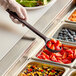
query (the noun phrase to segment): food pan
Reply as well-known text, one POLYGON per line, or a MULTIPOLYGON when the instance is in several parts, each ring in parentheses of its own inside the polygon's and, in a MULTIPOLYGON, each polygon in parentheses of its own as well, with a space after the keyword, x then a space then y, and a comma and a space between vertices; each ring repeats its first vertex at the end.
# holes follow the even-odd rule
POLYGON ((71 11, 69 11, 69 12, 66 17, 68 17, 64 20, 67 22, 74 23, 76 23, 76 8, 75 8, 71 11))
POLYGON ((71 23, 62 23, 64 24, 60 24, 62 25, 56 30, 55 31, 52 36, 54 37, 52 38, 59 39, 61 41, 68 42, 76 44, 76 25, 71 23))
MULTIPOLYGON (((41 72, 45 72, 47 70, 49 71, 50 68, 51 67, 51 69, 55 70, 54 69, 58 71, 59 70, 59 71, 65 71, 63 72, 62 76, 65 76, 68 73, 69 70, 69 68, 66 67, 60 66, 59 65, 51 64, 46 62, 46 63, 41 61, 32 60, 32 59, 28 60, 27 64, 26 62, 17 70, 17 72, 14 74, 14 76, 22 76, 20 75, 22 71, 22 73, 25 72, 26 73, 26 71, 25 70, 27 66, 30 68, 30 65, 34 65, 33 67, 33 69, 35 68, 36 69, 36 71, 35 70, 33 70, 34 71, 34 73, 38 73, 38 72, 36 72, 38 70, 40 72, 41 71, 41 72), (44 68, 45 67, 45 70, 40 69, 40 68, 44 68), (37 67, 39 66, 39 68, 36 68, 35 65, 36 65, 37 67), (49 69, 47 67, 49 67, 49 69), (29 65, 29 66, 28 66, 29 65)), ((31 70, 30 70, 31 71, 31 70)), ((53 72, 54 72, 54 71, 53 72)), ((47 72, 46 72, 47 73, 47 72)), ((50 72, 51 73, 51 72, 50 72)), ((40 74, 40 73, 39 73, 40 74)), ((40 75, 39 76, 40 76, 40 75)), ((42 76, 42 75, 41 75, 42 76)))
POLYGON ((76 62, 73 68, 75 68, 76 70, 76 62))
MULTIPOLYGON (((36 59, 36 60, 45 61, 45 62, 50 62, 50 63, 59 64, 59 65, 63 65, 68 67, 73 67, 76 61, 75 57, 74 60, 71 63, 68 63, 68 64, 67 63, 65 64, 60 62, 60 60, 57 59, 58 61, 49 60, 49 59, 41 59, 38 56, 40 56, 43 51, 43 48, 39 50, 36 50, 39 49, 38 47, 35 51, 37 52, 33 55, 33 57, 31 58, 36 59)), ((76 45, 69 43, 62 42, 63 46, 66 48, 66 47, 69 48, 75 51, 76 45)), ((51 53, 49 57, 52 55, 51 53)), ((63 55, 60 58, 62 58, 63 55)), ((41 47, 40 48, 41 48, 41 47)), ((68 54, 68 53, 67 53, 68 54)), ((48 55, 48 54, 47 54, 48 55)), ((68 56, 68 55, 67 55, 68 56)), ((66 58, 67 58, 67 57, 66 58)))
POLYGON ((76 76, 76 69, 71 69, 70 73, 66 75, 69 76, 76 76))

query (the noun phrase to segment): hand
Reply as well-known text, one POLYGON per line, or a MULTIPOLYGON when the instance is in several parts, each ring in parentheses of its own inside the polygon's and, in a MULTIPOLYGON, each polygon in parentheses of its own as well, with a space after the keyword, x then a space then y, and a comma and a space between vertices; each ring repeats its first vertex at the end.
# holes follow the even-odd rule
MULTIPOLYGON (((27 20, 27 13, 24 7, 19 4, 14 0, 1 0, 0 3, 1 1, 1 5, 3 5, 6 9, 10 9, 11 11, 16 12, 19 17, 23 19, 27 20)), ((12 20, 16 23, 19 23, 17 19, 15 19, 11 16, 10 16, 12 20)))

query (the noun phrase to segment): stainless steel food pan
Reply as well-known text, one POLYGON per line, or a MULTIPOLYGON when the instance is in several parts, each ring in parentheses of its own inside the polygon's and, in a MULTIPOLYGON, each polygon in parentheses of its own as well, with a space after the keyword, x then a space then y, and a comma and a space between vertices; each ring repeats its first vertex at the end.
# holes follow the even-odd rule
MULTIPOLYGON (((47 60, 45 60, 37 58, 37 56, 42 52, 41 48, 42 50, 42 46, 45 45, 41 43, 41 45, 40 45, 34 50, 32 51, 35 51, 34 55, 31 57, 34 59, 42 61, 48 62, 56 64, 65 66, 69 67, 73 67, 76 62, 76 58, 72 63, 68 64, 63 64, 51 61, 47 60)), ((76 48, 76 45, 68 43, 62 42, 63 44, 71 47, 76 48)))
POLYGON ((76 76, 76 69, 71 69, 69 73, 69 74, 66 75, 68 76, 76 76))
POLYGON ((54 64, 50 63, 52 64, 46 62, 38 61, 30 59, 29 61, 28 59, 27 63, 25 62, 17 71, 14 75, 14 76, 18 76, 20 72, 21 72, 25 69, 28 64, 38 64, 45 65, 49 65, 55 68, 56 67, 58 69, 64 70, 65 71, 62 76, 64 76, 68 73, 70 69, 66 67, 61 66, 54 64))
MULTIPOLYGON (((69 30, 74 30, 76 33, 76 25, 71 23, 62 23, 58 29, 54 30, 53 35, 52 33, 53 38, 57 39, 59 38, 57 38, 59 33, 61 32, 62 28, 71 29, 69 30)), ((64 40, 60 39, 58 39, 61 41, 68 42, 76 44, 76 41, 69 41, 71 40, 67 41, 63 39, 64 40)), ((75 33, 74 38, 76 35, 75 33)), ((74 36, 72 35, 71 35, 72 37, 74 36)))
POLYGON ((71 23, 75 23, 76 25, 76 21, 73 21, 69 20, 69 18, 74 12, 75 10, 76 12, 76 7, 73 8, 73 9, 69 11, 64 20, 65 21, 71 23))

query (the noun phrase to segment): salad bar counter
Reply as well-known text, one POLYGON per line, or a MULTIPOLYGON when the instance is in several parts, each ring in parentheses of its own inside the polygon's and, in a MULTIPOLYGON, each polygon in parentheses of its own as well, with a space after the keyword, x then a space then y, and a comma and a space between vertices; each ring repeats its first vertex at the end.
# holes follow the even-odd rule
MULTIPOLYGON (((76 4, 76 0, 68 0, 67 2, 61 10, 60 8, 60 10, 56 15, 48 24, 48 25, 42 33, 44 33, 47 37, 51 38, 50 42, 49 40, 47 46, 51 49, 56 50, 60 50, 60 52, 54 53, 51 52, 47 50, 47 49, 43 40, 37 36, 32 33, 34 32, 28 31, 28 34, 36 37, 35 42, 32 47, 30 46, 31 47, 28 51, 23 53, 21 57, 18 58, 18 59, 9 69, 4 75, 5 76, 76 76, 76 10, 75 6, 76 4), (51 45, 50 43, 51 41, 51 45), (61 47, 61 51, 60 49, 61 47)), ((43 18, 42 16, 43 20, 45 15, 49 13, 49 9, 46 14, 44 14, 43 18)), ((58 10, 58 8, 54 10, 54 12, 58 10)), ((25 1, 23 0, 16 0, 19 1, 25 1)), ((58 2, 62 0, 57 0, 57 2, 58 2)), ((52 8, 53 7, 49 8, 52 9, 52 8)), ((52 15, 51 12, 50 15, 52 15)), ((50 20, 48 19, 47 19, 48 21, 50 20)), ((59 8, 59 5, 58 6, 59 8)))

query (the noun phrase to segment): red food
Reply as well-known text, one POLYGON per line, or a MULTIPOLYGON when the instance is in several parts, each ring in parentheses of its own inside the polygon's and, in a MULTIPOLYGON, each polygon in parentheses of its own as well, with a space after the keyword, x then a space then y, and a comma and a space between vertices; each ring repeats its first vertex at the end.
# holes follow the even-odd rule
POLYGON ((28 69, 28 71, 32 71, 32 69, 28 69))
POLYGON ((46 59, 49 59, 49 57, 46 53, 42 52, 41 55, 45 56, 46 59))
POLYGON ((46 45, 48 45, 46 46, 50 48, 52 44, 51 41, 48 41, 46 45))
POLYGON ((65 51, 68 52, 66 53, 73 54, 73 50, 69 49, 65 51))
POLYGON ((57 39, 55 46, 62 46, 62 43, 58 40, 57 39))
POLYGON ((63 59, 62 62, 66 64, 72 63, 71 62, 71 61, 67 59, 63 59))
POLYGON ((55 50, 61 50, 59 46, 55 46, 55 50))
POLYGON ((62 55, 58 52, 59 53, 55 53, 53 54, 57 57, 62 57, 62 55))
POLYGON ((50 48, 51 49, 55 50, 55 47, 53 43, 50 48))
POLYGON ((74 58, 73 54, 69 54, 68 57, 73 59, 74 58))
POLYGON ((55 44, 57 42, 55 41, 57 40, 53 39, 52 38, 51 43, 55 44))
POLYGON ((37 57, 40 59, 42 59, 42 57, 40 56, 37 57))
POLYGON ((74 51, 74 58, 76 58, 76 48, 74 51))
POLYGON ((46 49, 47 50, 44 50, 42 51, 49 55, 52 53, 50 52, 46 49))
POLYGON ((56 41, 54 40, 50 40, 52 41, 48 41, 48 45, 51 49, 55 50, 53 49, 58 50, 60 50, 60 46, 62 48, 60 52, 56 53, 49 52, 45 47, 43 48, 41 54, 37 57, 40 59, 48 60, 60 63, 64 64, 68 64, 72 62, 76 57, 76 51, 73 47, 73 50, 71 47, 67 46, 63 46, 63 44, 60 44, 62 43, 58 40, 56 41))
POLYGON ((55 56, 55 55, 52 54, 50 57, 50 60, 53 61, 57 62, 57 60, 55 56))
POLYGON ((64 52, 62 58, 63 59, 65 59, 67 56, 67 52, 64 52))
POLYGON ((45 70, 40 70, 42 72, 45 70))

